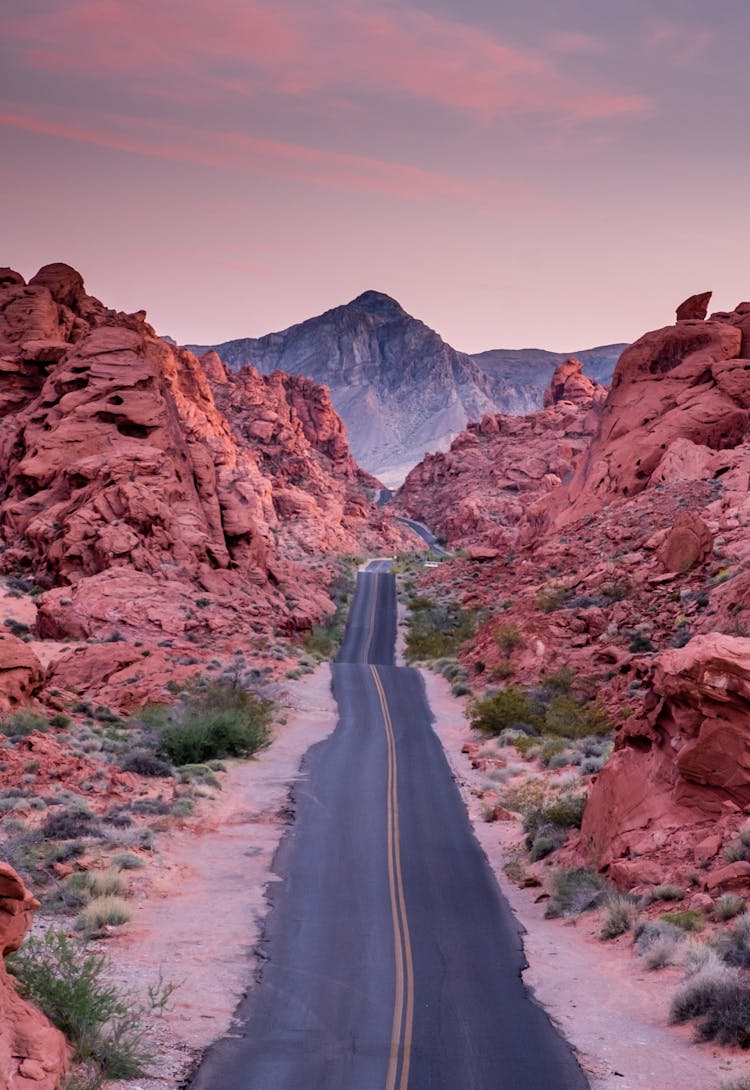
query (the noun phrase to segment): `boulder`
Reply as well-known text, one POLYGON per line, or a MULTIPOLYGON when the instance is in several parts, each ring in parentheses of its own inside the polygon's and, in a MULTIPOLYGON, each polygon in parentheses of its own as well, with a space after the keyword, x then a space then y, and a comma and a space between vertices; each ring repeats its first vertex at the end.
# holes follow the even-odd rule
POLYGON ((704 320, 707 314, 710 301, 712 296, 712 291, 691 296, 686 300, 676 309, 676 319, 678 322, 688 320, 704 320))
POLYGON ((45 672, 38 658, 23 641, 12 635, 0 633, 0 712, 14 709, 33 698, 40 691, 45 679, 45 672))
POLYGON ((672 527, 657 552, 658 558, 666 572, 684 573, 701 564, 710 556, 713 544, 713 535, 704 520, 694 513, 686 510, 679 513, 672 527))
MULTIPOLYGON (((40 1011, 20 998, 3 964, 0 968, 0 1085, 5 1090, 57 1090, 68 1069, 69 1050, 64 1037, 45 1017, 40 1011)), ((18 949, 31 925, 33 913, 39 906, 15 871, 8 864, 0 863, 0 949, 4 956, 18 949)))

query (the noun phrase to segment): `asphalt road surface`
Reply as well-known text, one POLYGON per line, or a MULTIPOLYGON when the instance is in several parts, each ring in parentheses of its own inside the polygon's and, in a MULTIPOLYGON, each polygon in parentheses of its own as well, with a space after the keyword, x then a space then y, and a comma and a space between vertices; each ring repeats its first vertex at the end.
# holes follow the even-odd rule
POLYGON ((297 818, 276 859, 278 883, 266 931, 260 980, 238 1008, 236 1030, 209 1050, 192 1083, 192 1090, 584 1090, 588 1085, 569 1048, 522 986, 523 955, 518 929, 475 838, 441 746, 434 732, 421 678, 415 670, 394 666, 396 611, 394 577, 377 561, 359 580, 346 635, 332 676, 341 719, 332 737, 309 751, 303 784, 295 791, 297 818))
POLYGON ((449 556, 452 554, 438 543, 436 536, 423 524, 413 519, 402 516, 395 516, 394 520, 405 524, 408 526, 424 540, 432 551, 443 556, 449 556))

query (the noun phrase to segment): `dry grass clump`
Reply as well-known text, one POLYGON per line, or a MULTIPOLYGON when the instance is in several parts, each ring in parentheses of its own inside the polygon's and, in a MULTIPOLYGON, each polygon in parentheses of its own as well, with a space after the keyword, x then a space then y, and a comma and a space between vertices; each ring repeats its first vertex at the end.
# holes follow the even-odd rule
POLYGON ((643 958, 644 964, 649 970, 657 970, 676 963, 679 958, 681 944, 685 942, 685 932, 672 923, 660 919, 660 921, 642 921, 636 925, 634 932, 636 952, 643 958))
POLYGON ((746 905, 746 900, 737 894, 731 893, 724 893, 718 898, 713 907, 713 915, 716 920, 724 922, 736 917, 745 911, 746 905))
POLYGON ((596 871, 586 868, 576 868, 571 870, 560 870, 554 875, 552 883, 552 893, 545 912, 545 918, 573 917, 602 904, 607 894, 607 883, 596 871))
POLYGON ((625 895, 613 893, 607 899, 605 912, 603 917, 600 938, 605 941, 613 939, 628 932, 634 925, 637 909, 633 899, 625 895))
POLYGON ((76 922, 76 929, 85 932, 96 932, 101 930, 106 926, 120 926, 128 922, 132 917, 132 910, 123 898, 111 894, 94 898, 81 912, 76 922))
POLYGON ((738 1045, 744 1048, 750 1047, 750 986, 733 970, 724 965, 710 964, 684 981, 672 999, 670 1014, 672 1022, 681 1023, 697 1019, 696 1036, 701 1041, 715 1040, 722 1045, 738 1045))

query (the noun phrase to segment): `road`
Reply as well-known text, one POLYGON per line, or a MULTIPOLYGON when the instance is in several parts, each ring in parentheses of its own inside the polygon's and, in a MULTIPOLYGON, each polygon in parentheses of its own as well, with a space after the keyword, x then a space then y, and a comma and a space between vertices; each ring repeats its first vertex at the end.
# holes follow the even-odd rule
POLYGON ((431 721, 421 676, 414 670, 395 666, 396 601, 394 579, 383 562, 360 574, 344 643, 331 672, 340 718, 335 733, 308 753, 302 785, 295 791, 297 817, 276 859, 279 882, 265 932, 261 978, 239 1007, 237 1031, 210 1048, 191 1085, 193 1090, 584 1090, 588 1085, 568 1047, 522 986, 523 953, 518 928, 472 832, 464 806, 431 721))
POLYGON ((451 553, 438 543, 437 539, 433 533, 423 524, 413 519, 402 516, 394 516, 394 521, 402 522, 408 526, 424 540, 433 552, 443 556, 451 556, 451 553))

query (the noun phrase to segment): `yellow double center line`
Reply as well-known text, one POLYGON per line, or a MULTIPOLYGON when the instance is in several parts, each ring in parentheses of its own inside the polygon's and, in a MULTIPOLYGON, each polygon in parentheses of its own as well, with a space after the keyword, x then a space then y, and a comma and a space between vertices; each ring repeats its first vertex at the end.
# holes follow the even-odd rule
POLYGON ((387 758, 387 838, 388 873, 394 937, 395 969, 395 995, 391 1042, 385 1090, 407 1090, 411 1055, 414 1013, 414 970, 401 863, 398 794, 398 772, 394 729, 384 689, 376 667, 372 664, 370 668, 378 694, 386 736, 387 758))

